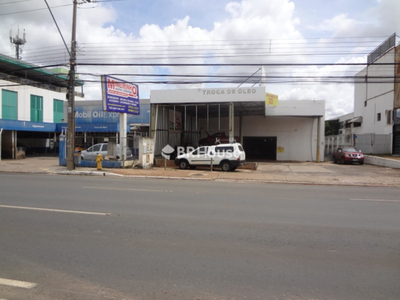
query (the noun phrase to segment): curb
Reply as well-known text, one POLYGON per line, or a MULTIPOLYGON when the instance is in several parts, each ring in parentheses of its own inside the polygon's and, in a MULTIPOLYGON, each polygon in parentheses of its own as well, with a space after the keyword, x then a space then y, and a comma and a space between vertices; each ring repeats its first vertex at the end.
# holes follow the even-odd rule
POLYGON ((356 183, 337 183, 339 182, 331 183, 312 182, 298 181, 278 181, 274 180, 252 179, 240 179, 200 178, 177 177, 159 176, 133 175, 124 175, 116 173, 109 172, 93 171, 56 171, 52 172, 38 171, 27 172, 9 171, 0 171, 0 173, 38 174, 45 175, 67 175, 90 176, 106 176, 122 178, 154 179, 171 180, 207 181, 227 182, 248 183, 259 183, 282 184, 294 184, 303 185, 326 186, 337 186, 360 187, 370 187, 393 188, 399 188, 399 185, 372 184, 356 183))
POLYGON ((120 177, 124 177, 124 175, 117 174, 108 172, 87 171, 55 171, 57 172, 53 172, 50 174, 63 175, 70 175, 97 176, 111 176, 120 177))

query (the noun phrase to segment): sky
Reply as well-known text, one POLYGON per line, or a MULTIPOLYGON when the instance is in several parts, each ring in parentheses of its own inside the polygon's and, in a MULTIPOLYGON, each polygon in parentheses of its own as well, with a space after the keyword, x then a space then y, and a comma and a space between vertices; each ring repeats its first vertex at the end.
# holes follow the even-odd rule
MULTIPOLYGON (((217 87, 238 87, 238 83, 227 82, 211 83, 206 78, 227 80, 226 76, 241 76, 243 88, 262 83, 255 77, 245 81, 251 74, 271 76, 263 82, 267 92, 277 94, 280 100, 326 100, 326 119, 336 117, 353 111, 354 85, 351 80, 341 78, 354 76, 364 66, 349 66, 345 63, 365 63, 367 55, 392 34, 400 31, 400 0, 338 0, 322 1, 300 0, 244 0, 240 1, 214 0, 101 0, 92 2, 79 4, 77 23, 78 63, 110 63, 155 64, 142 66, 78 66, 79 77, 86 80, 84 91, 86 100, 101 100, 100 74, 117 74, 126 80, 139 82, 140 98, 148 98, 151 90, 160 89, 217 87), (156 66, 160 63, 175 64, 201 64, 198 66, 156 66), (318 81, 325 76, 336 76, 340 78, 334 82, 318 81), (254 64, 246 67, 231 66, 230 64, 254 64), (262 64, 289 64, 289 66, 270 65, 260 68, 262 64), (203 75, 199 78, 188 80, 194 75, 203 75), (213 66, 201 66, 205 64, 217 64, 213 66), (337 63, 343 64, 339 66, 329 65, 337 63)), ((19 27, 20 37, 25 29, 27 43, 23 46, 22 60, 41 65, 66 64, 69 59, 62 40, 44 0, 0 0, 0 53, 15 56, 9 41, 10 29, 14 38, 19 27)), ((47 0, 68 47, 70 47, 72 22, 72 0, 47 0)))

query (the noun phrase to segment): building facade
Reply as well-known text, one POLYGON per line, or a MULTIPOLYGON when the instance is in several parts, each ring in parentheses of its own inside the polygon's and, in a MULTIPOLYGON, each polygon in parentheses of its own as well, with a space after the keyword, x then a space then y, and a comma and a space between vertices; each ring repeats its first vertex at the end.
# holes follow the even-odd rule
MULTIPOLYGON (((397 45, 396 39, 396 35, 394 34, 372 52, 368 57, 368 66, 355 75, 354 110, 352 116, 346 115, 341 117, 343 125, 340 134, 352 137, 345 139, 353 146, 366 153, 373 154, 400 154, 400 84, 399 80, 400 72, 400 45, 397 45)), ((340 144, 343 140, 343 136, 337 138, 326 136, 326 146, 336 139, 340 144)))
MULTIPOLYGON (((0 154, 2 158, 9 158, 14 159, 21 155, 39 154, 53 152, 57 152, 57 123, 64 123, 64 104, 66 97, 66 88, 68 83, 68 79, 65 75, 18 60, 0 54, 0 127, 1 149, 0 154)), ((83 93, 76 93, 76 100, 83 100, 83 93)), ((84 84, 78 80, 76 85, 81 86, 84 84)))
POLYGON ((242 144, 246 153, 247 159, 255 161, 324 161, 324 123, 325 101, 279 101, 276 106, 267 104, 265 87, 251 88, 226 88, 163 90, 151 91, 151 117, 150 124, 152 136, 155 140, 155 156, 161 155, 163 147, 169 145, 174 148, 181 146, 186 147, 198 147, 201 141, 216 142, 216 140, 225 142, 231 139, 242 144))

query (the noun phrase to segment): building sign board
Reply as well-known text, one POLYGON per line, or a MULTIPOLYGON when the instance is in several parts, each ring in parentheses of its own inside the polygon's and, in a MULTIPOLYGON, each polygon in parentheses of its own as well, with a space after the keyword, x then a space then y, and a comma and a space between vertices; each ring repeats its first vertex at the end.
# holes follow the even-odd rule
POLYGON ((139 89, 138 85, 115 78, 107 75, 103 75, 102 78, 103 105, 103 109, 108 112, 123 113, 138 115, 140 114, 139 93, 139 89))
POLYGON ((265 87, 245 87, 241 88, 210 88, 188 89, 166 90, 151 90, 150 102, 153 104, 176 103, 208 103, 231 102, 241 102, 252 101, 265 102, 265 87))

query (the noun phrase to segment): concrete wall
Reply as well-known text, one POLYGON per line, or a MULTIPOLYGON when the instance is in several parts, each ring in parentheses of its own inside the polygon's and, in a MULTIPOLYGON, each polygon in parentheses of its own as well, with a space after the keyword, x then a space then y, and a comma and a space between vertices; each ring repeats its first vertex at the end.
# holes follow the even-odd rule
MULTIPOLYGON (((43 97, 43 122, 48 123, 53 123, 54 118, 53 113, 53 101, 54 99, 66 101, 66 93, 61 93, 39 88, 28 86, 8 86, 1 88, 3 89, 16 92, 18 93, 18 121, 30 121, 31 115, 31 111, 30 96, 34 95, 43 97)), ((0 80, 0 85, 9 85, 16 84, 8 81, 0 80)), ((0 119, 2 114, 2 96, 0 91, 0 119)), ((76 100, 83 100, 83 98, 75 96, 76 100)))
POLYGON ((400 169, 400 161, 391 159, 381 158, 382 157, 368 156, 366 154, 364 161, 367 164, 375 165, 385 167, 400 169))
MULTIPOLYGON (((283 148, 283 152, 277 152, 277 161, 316 161, 317 135, 317 118, 287 117, 277 117, 249 116, 243 118, 243 136, 256 137, 261 137, 266 136, 277 137, 277 147, 283 148)), ((321 118, 320 139, 321 143, 320 148, 320 161, 323 161, 324 157, 324 118, 321 118)), ((238 132, 238 126, 235 126, 235 133, 238 132)), ((238 124, 235 120, 235 125, 238 124)))

